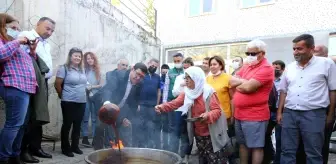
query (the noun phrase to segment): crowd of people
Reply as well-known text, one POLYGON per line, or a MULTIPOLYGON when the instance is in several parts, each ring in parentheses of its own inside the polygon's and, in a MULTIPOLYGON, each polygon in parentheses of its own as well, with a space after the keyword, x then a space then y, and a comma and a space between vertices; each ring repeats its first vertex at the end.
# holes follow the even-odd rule
MULTIPOLYGON (((274 61, 270 64, 267 60, 266 44, 261 40, 253 40, 248 43, 244 58, 238 56, 233 58, 230 65, 234 70, 231 74, 225 70, 226 64, 221 56, 204 57, 203 65, 195 66, 192 58, 186 57, 181 53, 177 53, 172 57, 174 65, 172 69, 166 64, 160 65, 160 61, 154 58, 145 63, 139 62, 130 67, 128 59, 118 60, 116 69, 106 73, 105 80, 101 72, 98 58, 94 52, 85 52, 75 47, 70 49, 65 64, 58 67, 54 86, 61 101, 63 121, 61 131, 61 148, 64 155, 70 157, 83 153, 79 145, 81 137, 83 146, 92 146, 96 150, 111 147, 110 141, 116 141, 116 134, 112 127, 99 119, 98 114, 101 107, 108 109, 121 109, 116 121, 120 139, 125 147, 133 147, 163 149, 179 154, 183 159, 182 163, 188 163, 195 143, 200 164, 246 163, 259 164, 279 163, 284 164, 300 163, 319 164, 328 162, 330 136, 334 130, 336 94, 336 60, 328 59, 328 48, 322 45, 315 46, 313 35, 303 34, 293 39, 293 53, 295 61, 287 65, 281 60, 274 61), (275 151, 271 140, 272 130, 275 131, 276 144, 275 151), (72 127, 71 144, 68 136, 72 127), (91 122, 91 133, 89 133, 89 122, 91 122), (156 73, 160 67, 160 74, 156 73), (89 141, 91 135, 93 140, 89 141)), ((0 14, 0 95, 5 102, 6 122, 0 134, 0 164, 38 163, 39 161, 35 156, 42 158, 53 158, 50 154, 43 151, 41 144, 43 133, 42 126, 50 122, 48 110, 48 81, 53 75, 51 52, 50 46, 46 40, 51 36, 57 23, 48 17, 42 17, 32 31, 21 31, 19 23, 15 18, 7 14, 0 14)))

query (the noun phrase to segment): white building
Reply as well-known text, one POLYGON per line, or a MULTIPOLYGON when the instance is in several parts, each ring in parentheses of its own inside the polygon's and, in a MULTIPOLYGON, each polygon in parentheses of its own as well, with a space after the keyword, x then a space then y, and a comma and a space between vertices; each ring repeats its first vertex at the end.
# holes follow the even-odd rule
POLYGON ((190 56, 194 57, 196 61, 201 60, 204 56, 219 55, 223 56, 228 62, 232 56, 244 56, 246 42, 254 38, 259 38, 265 41, 268 45, 268 50, 267 57, 270 62, 279 59, 289 62, 293 60, 292 53, 292 39, 296 36, 303 33, 309 33, 315 35, 316 44, 323 44, 329 46, 330 55, 336 55, 336 34, 336 14, 336 0, 168 0, 156 0, 156 6, 158 13, 158 37, 161 39, 165 49, 162 56, 163 62, 171 62, 171 55, 179 51, 184 52, 186 56, 190 56))

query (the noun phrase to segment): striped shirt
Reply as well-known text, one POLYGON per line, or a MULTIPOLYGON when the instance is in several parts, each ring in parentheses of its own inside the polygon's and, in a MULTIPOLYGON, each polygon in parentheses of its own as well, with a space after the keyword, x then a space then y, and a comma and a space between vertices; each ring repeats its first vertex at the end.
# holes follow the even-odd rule
POLYGON ((33 94, 35 93, 38 85, 36 80, 35 71, 33 66, 32 59, 27 53, 20 48, 20 43, 16 40, 5 43, 5 41, 0 37, 0 63, 4 68, 1 77, 4 86, 13 87, 25 92, 33 94))
POLYGON ((285 102, 285 107, 294 110, 306 111, 311 110, 322 108, 326 108, 330 104, 329 91, 333 91, 336 90, 336 66, 332 60, 328 58, 320 57, 313 56, 307 64, 303 67, 299 65, 296 61, 289 64, 284 73, 281 80, 279 90, 287 94, 285 102))

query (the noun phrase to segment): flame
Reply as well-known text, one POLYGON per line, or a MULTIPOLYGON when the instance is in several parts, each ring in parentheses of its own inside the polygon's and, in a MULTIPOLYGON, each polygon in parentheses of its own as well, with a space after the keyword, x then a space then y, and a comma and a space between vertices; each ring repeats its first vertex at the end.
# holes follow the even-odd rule
POLYGON ((118 140, 118 143, 116 144, 112 141, 110 141, 110 142, 112 149, 119 149, 119 145, 121 149, 125 147, 124 146, 121 140, 118 140))

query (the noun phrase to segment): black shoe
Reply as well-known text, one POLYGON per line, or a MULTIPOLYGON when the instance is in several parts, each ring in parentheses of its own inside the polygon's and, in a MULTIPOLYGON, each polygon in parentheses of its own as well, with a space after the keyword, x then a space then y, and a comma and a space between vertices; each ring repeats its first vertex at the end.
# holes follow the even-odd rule
POLYGON ((66 156, 70 157, 74 157, 74 154, 70 151, 68 151, 62 150, 62 154, 64 154, 66 156))
POLYGON ((20 155, 21 161, 28 163, 39 163, 39 160, 35 158, 30 154, 26 151, 23 151, 23 153, 22 151, 20 155))
POLYGON ((8 161, 8 164, 25 164, 25 162, 21 161, 19 156, 17 157, 10 157, 8 161))
POLYGON ((0 161, 0 164, 8 164, 8 161, 0 161))
POLYGON ((91 147, 90 143, 88 139, 88 137, 83 137, 82 142, 82 144, 86 147, 91 147))
POLYGON ((77 146, 77 148, 73 148, 71 149, 73 153, 79 154, 83 154, 83 150, 82 152, 77 146))
POLYGON ((38 149, 40 150, 30 150, 30 153, 34 156, 36 156, 42 158, 52 158, 52 155, 49 154, 44 152, 42 149, 38 149))

